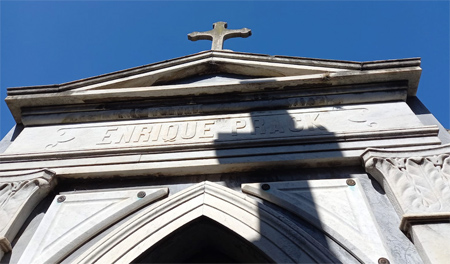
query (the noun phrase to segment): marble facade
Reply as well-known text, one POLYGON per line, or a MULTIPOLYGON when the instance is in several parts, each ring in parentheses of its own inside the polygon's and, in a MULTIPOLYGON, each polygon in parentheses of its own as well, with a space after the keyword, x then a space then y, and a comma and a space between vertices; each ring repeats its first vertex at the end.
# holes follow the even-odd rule
POLYGON ((416 98, 421 71, 419 58, 368 62, 352 62, 244 53, 215 49, 175 59, 58 85, 10 88, 6 101, 18 125, 0 143, 0 256, 2 263, 221 262, 340 263, 443 263, 449 259, 450 217, 450 144, 450 135, 416 98))

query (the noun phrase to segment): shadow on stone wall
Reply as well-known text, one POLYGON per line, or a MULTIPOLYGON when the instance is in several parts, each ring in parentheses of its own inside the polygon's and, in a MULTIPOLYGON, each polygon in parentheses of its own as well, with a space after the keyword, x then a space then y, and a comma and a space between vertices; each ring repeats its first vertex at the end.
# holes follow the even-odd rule
MULTIPOLYGON (((269 112, 250 112, 248 118, 234 118, 230 120, 232 130, 231 134, 220 133, 216 141, 216 154, 220 164, 235 164, 236 168, 232 172, 238 175, 223 180, 226 186, 239 191, 243 183, 260 183, 261 188, 260 192, 270 196, 272 182, 308 180, 309 176, 302 171, 308 165, 297 163, 301 151, 305 151, 307 145, 315 142, 318 135, 326 135, 328 139, 333 137, 333 133, 328 131, 317 122, 317 116, 309 113, 294 117, 286 110, 276 110, 269 112), (231 147, 224 146, 223 142, 231 140, 237 142, 231 147)), ((312 243, 320 245, 322 257, 328 258, 334 262, 339 262, 331 252, 327 239, 320 222, 311 222, 311 219, 321 219, 314 207, 305 208, 310 217, 302 218, 286 210, 267 200, 252 196, 252 198, 259 201, 261 206, 266 206, 276 211, 303 231, 311 236, 311 241, 301 241, 305 244, 312 243)), ((303 257, 291 261, 297 263, 309 263, 317 261, 317 252, 309 252, 305 245, 303 257)), ((307 186, 307 182, 303 181, 306 186, 298 190, 305 201, 315 201, 307 186)), ((263 236, 271 236, 271 230, 266 223, 261 223, 259 232, 263 236)), ((337 143, 326 142, 328 148, 339 148, 337 143)), ((259 244, 258 240, 266 238, 261 237, 247 242, 253 245, 259 244)), ((282 250, 290 251, 288 247, 282 250)), ((248 251, 253 255, 255 251, 248 251)))

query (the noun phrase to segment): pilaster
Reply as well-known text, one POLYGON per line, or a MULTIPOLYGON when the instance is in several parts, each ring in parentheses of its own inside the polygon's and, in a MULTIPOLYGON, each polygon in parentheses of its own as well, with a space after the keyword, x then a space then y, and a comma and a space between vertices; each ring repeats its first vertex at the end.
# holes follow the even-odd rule
POLYGON ((448 241, 450 233, 450 145, 443 146, 403 150, 389 150, 367 149, 362 155, 366 170, 381 184, 399 216, 401 221, 399 228, 412 239, 423 259, 427 263, 446 263, 450 257, 450 245, 448 241))
POLYGON ((44 169, 25 173, 5 176, 0 175, 0 260, 4 255, 4 254, 12 250, 11 243, 28 216, 35 207, 49 192, 55 185, 56 183, 55 173, 49 170, 44 169))

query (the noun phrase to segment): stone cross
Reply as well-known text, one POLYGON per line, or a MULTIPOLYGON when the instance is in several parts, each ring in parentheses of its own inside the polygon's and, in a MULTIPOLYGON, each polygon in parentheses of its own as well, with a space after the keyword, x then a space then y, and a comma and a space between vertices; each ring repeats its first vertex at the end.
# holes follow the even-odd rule
POLYGON ((203 40, 212 40, 212 45, 211 50, 222 50, 224 41, 230 38, 241 37, 245 38, 251 35, 251 30, 246 28, 231 30, 227 29, 227 22, 217 22, 213 24, 213 30, 202 32, 193 32, 188 35, 188 39, 192 41, 203 40))

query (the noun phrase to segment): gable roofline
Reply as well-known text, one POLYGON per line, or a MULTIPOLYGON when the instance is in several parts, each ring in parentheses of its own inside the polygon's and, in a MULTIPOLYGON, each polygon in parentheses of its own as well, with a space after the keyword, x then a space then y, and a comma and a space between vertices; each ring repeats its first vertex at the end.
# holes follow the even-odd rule
POLYGON ((296 65, 318 67, 328 67, 338 69, 354 71, 363 71, 379 69, 385 69, 411 67, 421 66, 421 58, 411 58, 360 62, 337 60, 321 59, 274 55, 270 55, 222 50, 206 50, 198 53, 149 64, 109 73, 59 84, 31 86, 15 87, 7 88, 7 96, 34 94, 47 93, 56 93, 71 90, 78 88, 97 84, 117 79, 150 72, 204 59, 212 59, 216 58, 229 59, 235 59, 259 62, 266 62, 290 65, 296 65))
POLYGON ((420 58, 359 62, 267 55, 219 50, 221 51, 206 51, 182 57, 97 76, 56 85, 34 86, 9 88, 7 96, 5 100, 17 123, 40 124, 35 114, 39 112, 41 116, 45 115, 53 121, 62 119, 73 120, 66 115, 77 112, 95 111, 87 115, 97 116, 111 107, 128 107, 135 108, 134 103, 140 103, 142 107, 150 108, 169 107, 176 108, 175 103, 189 106, 203 104, 223 104, 224 98, 237 104, 247 101, 262 100, 267 97, 270 103, 277 98, 284 98, 283 105, 289 104, 290 97, 333 96, 344 97, 349 100, 355 96, 344 96, 344 94, 358 94, 358 99, 351 99, 353 104, 367 102, 366 95, 370 92, 377 93, 373 96, 384 101, 406 100, 407 96, 415 96, 421 75, 420 58), (249 77, 245 79, 229 79, 219 82, 200 82, 178 83, 181 81, 199 77, 217 76, 223 74, 232 74, 249 77), (32 114, 31 123, 21 117, 32 114), (262 94, 262 97, 254 97, 255 94, 262 94))

